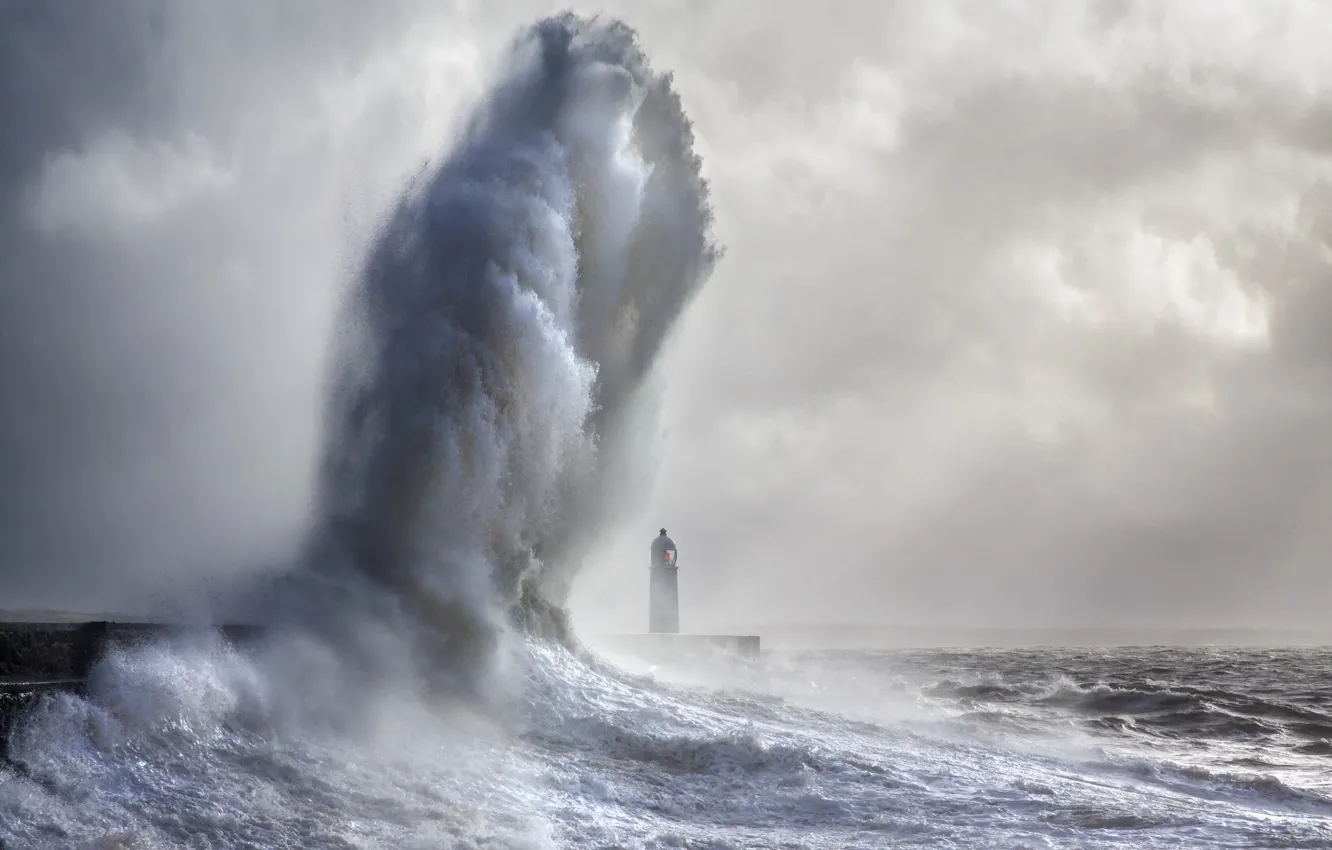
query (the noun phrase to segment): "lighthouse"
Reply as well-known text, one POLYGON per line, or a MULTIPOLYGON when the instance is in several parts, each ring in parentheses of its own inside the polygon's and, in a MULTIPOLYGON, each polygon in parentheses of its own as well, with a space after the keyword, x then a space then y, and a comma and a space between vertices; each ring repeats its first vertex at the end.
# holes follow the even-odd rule
MULTIPOLYGON (((675 543, 663 527, 649 546, 649 620, 647 633, 607 634, 593 636, 589 642, 592 647, 655 663, 674 663, 715 658, 719 653, 744 659, 755 659, 760 655, 760 639, 758 635, 680 633, 678 581, 678 551, 675 543)), ((696 578, 700 573, 690 572, 696 578)))
POLYGON ((650 547, 649 633, 679 633, 678 570, 678 553, 676 545, 667 534, 666 528, 662 528, 650 547))

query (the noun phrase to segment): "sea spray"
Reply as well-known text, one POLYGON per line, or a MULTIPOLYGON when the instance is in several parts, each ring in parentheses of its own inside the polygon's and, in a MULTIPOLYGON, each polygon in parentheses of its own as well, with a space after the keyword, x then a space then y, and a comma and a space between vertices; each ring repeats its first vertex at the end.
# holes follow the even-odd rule
MULTIPOLYGON (((631 29, 621 24, 565 15, 541 21, 516 40, 499 81, 479 106, 450 153, 410 186, 384 224, 346 308, 328 412, 318 520, 303 576, 367 605, 362 592, 371 588, 380 619, 403 625, 431 670, 467 670, 489 657, 499 631, 510 625, 559 637, 567 636, 561 607, 580 554, 603 511, 608 465, 598 462, 626 438, 629 408, 675 323, 720 256, 710 234, 711 214, 690 127, 668 78, 650 70, 631 29)), ((318 592, 317 606, 339 604, 318 592)))
MULTIPOLYGON (((137 787, 145 764, 168 785, 184 787, 200 772, 229 779, 212 787, 220 801, 267 797, 285 835, 332 830, 328 818, 345 807, 340 782, 360 789, 364 779, 324 780, 356 772, 361 748, 447 763, 485 778, 450 786, 445 805, 432 787, 419 803, 429 814, 383 814, 401 821, 458 822, 441 829, 454 839, 483 830, 469 812, 494 810, 498 785, 520 794, 522 772, 489 751, 481 715, 508 730, 541 722, 543 710, 523 719, 536 700, 554 705, 551 653, 498 640, 507 629, 535 637, 567 638, 561 604, 580 555, 609 509, 604 497, 633 437, 635 403, 671 330, 718 260, 707 197, 687 120, 668 78, 653 73, 624 25, 565 16, 540 22, 516 41, 503 74, 446 155, 423 171, 384 220, 343 311, 328 402, 318 507, 307 550, 257 615, 273 627, 260 645, 241 651, 217 639, 181 639, 109 653, 95 669, 85 697, 61 696, 43 702, 15 736, 15 766, 39 784, 53 808, 93 787, 102 796, 137 787), (493 675, 512 657, 518 650, 527 676, 493 675)), ((137 840, 171 846, 190 830, 152 813, 121 818, 100 810, 77 830, 90 837, 111 826, 132 825, 137 840)), ((39 813, 27 808, 21 840, 70 818, 63 810, 39 813)), ((377 798, 399 807, 403 789, 389 783, 377 798)))

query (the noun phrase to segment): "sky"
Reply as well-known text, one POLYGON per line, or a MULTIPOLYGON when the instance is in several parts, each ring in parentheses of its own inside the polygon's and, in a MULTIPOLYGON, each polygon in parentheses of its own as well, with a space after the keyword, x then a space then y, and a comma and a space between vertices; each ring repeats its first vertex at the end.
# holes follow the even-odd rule
MULTIPOLYGON (((663 414, 640 519, 609 530, 575 590, 574 612, 590 629, 636 627, 645 617, 647 544, 662 525, 680 545, 682 620, 688 630, 790 621, 1029 626, 1323 626, 1332 584, 1332 148, 1332 7, 1298 0, 725 3, 645 1, 575 7, 619 15, 636 28, 656 67, 672 70, 702 153, 726 256, 684 321, 658 376, 663 414)), ((546 3, 75 1, 0 10, 0 399, 0 570, 6 606, 121 607, 283 562, 308 522, 325 366, 339 300, 377 220, 425 158, 440 154, 519 26, 559 7, 546 3)))

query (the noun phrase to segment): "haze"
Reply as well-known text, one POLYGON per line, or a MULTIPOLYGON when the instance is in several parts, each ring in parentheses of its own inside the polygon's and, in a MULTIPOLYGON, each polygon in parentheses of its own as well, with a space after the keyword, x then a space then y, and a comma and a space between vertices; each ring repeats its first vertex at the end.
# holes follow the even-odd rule
MULTIPOLYGON (((656 66, 674 71, 703 152, 726 257, 678 335, 662 374, 656 485, 642 484, 636 520, 610 530, 575 591, 574 611, 588 628, 641 628, 648 542, 662 524, 680 545, 683 625, 832 622, 1031 626, 1323 626, 1332 580, 1332 159, 1332 8, 1305 2, 1049 2, 611 3, 603 7, 637 28, 656 66)), ((451 130, 516 28, 557 5, 535 2, 490 3, 89 1, 0 11, 0 399, 0 571, 6 607, 122 608, 283 563, 305 531, 326 355, 340 293, 378 217, 411 172, 446 150, 451 130)))

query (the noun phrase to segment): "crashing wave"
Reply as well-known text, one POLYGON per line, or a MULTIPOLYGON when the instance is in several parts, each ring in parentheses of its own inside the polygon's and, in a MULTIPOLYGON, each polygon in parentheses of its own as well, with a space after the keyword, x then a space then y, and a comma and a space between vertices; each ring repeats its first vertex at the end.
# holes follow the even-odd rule
POLYGON ((668 76, 651 71, 630 27, 566 15, 540 21, 516 40, 503 73, 449 154, 408 188, 380 232, 345 310, 329 407, 317 524, 301 578, 301 592, 325 609, 338 594, 363 606, 366 585, 385 592, 373 603, 381 613, 415 626, 430 657, 483 658, 505 625, 567 638, 562 605, 590 531, 604 515, 609 455, 626 439, 628 414, 669 333, 721 255, 711 235, 712 216, 691 129, 668 76))

